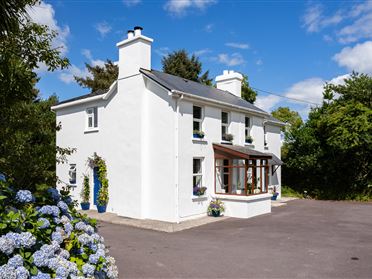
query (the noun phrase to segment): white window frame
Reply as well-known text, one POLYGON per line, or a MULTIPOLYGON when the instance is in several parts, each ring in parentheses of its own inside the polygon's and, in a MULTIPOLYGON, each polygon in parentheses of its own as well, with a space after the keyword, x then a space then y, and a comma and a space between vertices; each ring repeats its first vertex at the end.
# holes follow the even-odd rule
MULTIPOLYGON (((204 166, 204 158, 202 157, 193 157, 193 163, 194 165, 194 160, 200 160, 200 172, 196 173, 194 173, 194 169, 192 170, 193 174, 193 177, 192 188, 194 188, 194 177, 196 177, 200 176, 201 178, 200 188, 201 187, 205 186, 203 184, 204 168, 203 164, 204 166)), ((193 164, 192 167, 193 169, 193 164)))
POLYGON ((68 174, 69 178, 69 184, 74 185, 76 185, 77 181, 77 171, 76 164, 70 164, 69 166, 69 170, 68 174))
POLYGON ((93 130, 98 129, 98 107, 90 107, 86 109, 86 129, 89 130, 93 130), (91 120, 91 127, 90 124, 90 118, 91 120))
POLYGON ((264 133, 264 147, 268 147, 267 135, 266 126, 267 125, 263 125, 264 133))
POLYGON ((194 107, 199 107, 201 110, 201 117, 199 120, 198 118, 194 118, 194 113, 193 116, 193 132, 194 130, 194 122, 199 122, 199 123, 200 130, 198 131, 203 131, 203 127, 204 113, 204 108, 201 106, 197 105, 193 105, 193 110, 194 112, 194 107))
POLYGON ((226 127, 226 134, 230 133, 229 132, 230 120, 230 113, 225 111, 221 111, 221 139, 224 140, 223 137, 222 131, 222 127, 226 127), (223 123, 223 121, 222 114, 225 113, 227 114, 227 123, 223 123))
POLYGON ((244 119, 245 131, 244 136, 245 134, 245 138, 246 137, 251 135, 251 117, 246 115, 244 119), (247 128, 246 124, 246 118, 250 119, 249 120, 249 124, 247 128))

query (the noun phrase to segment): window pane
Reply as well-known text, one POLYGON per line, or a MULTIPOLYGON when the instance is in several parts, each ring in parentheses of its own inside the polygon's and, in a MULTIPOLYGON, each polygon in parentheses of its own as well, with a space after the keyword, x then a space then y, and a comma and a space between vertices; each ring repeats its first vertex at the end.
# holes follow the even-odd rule
POLYGON ((96 106, 93 110, 94 110, 94 127, 98 127, 98 110, 96 106))
POLYGON ((245 117, 245 127, 248 128, 250 127, 250 118, 249 117, 245 117))
POLYGON ((227 133, 227 129, 226 128, 228 127, 224 126, 223 126, 221 127, 222 131, 222 136, 223 136, 227 133))
POLYGON ((202 118, 202 111, 201 107, 195 106, 193 106, 193 118, 200 119, 202 118))
POLYGON ((224 112, 222 112, 221 115, 221 119, 222 123, 227 124, 228 124, 228 113, 224 112))
POLYGON ((93 123, 92 116, 89 116, 88 119, 88 127, 92 127, 93 125, 93 123))
POLYGON ((194 176, 193 179, 193 188, 196 187, 202 187, 202 176, 200 175, 196 176, 194 176))
POLYGON ((76 184, 76 166, 75 164, 71 164, 70 166, 69 173, 69 183, 72 184, 76 184))
POLYGON ((196 121, 194 121, 193 124, 193 130, 197 130, 200 131, 201 130, 200 127, 200 122, 196 121))
POLYGON ((201 159, 193 159, 193 172, 194 174, 199 173, 201 173, 201 159))

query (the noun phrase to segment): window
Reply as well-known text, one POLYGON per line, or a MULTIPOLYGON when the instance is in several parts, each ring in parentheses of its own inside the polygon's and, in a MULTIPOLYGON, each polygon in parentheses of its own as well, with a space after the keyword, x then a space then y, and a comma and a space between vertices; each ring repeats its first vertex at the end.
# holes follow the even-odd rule
POLYGON ((76 184, 76 164, 70 164, 69 173, 69 183, 72 184, 76 184))
POLYGON ((202 121, 203 117, 202 112, 202 108, 198 106, 193 106, 193 130, 196 131, 202 131, 202 121))
POLYGON ((266 148, 268 144, 267 141, 267 135, 266 126, 265 125, 263 126, 264 132, 264 145, 266 148))
POLYGON ((203 186, 202 183, 202 175, 203 177, 202 170, 202 158, 193 158, 193 188, 197 187, 199 188, 203 186))
POLYGON ((226 112, 221 112, 221 130, 222 140, 225 140, 225 135, 228 134, 229 120, 229 114, 226 112))
POLYGON ((250 124, 251 126, 250 122, 250 118, 249 117, 245 117, 245 138, 247 139, 248 136, 250 136, 250 126, 251 128, 250 124))
POLYGON ((93 129, 98 127, 98 111, 97 107, 91 107, 93 108, 88 108, 86 112, 87 112, 87 128, 89 129, 93 129))

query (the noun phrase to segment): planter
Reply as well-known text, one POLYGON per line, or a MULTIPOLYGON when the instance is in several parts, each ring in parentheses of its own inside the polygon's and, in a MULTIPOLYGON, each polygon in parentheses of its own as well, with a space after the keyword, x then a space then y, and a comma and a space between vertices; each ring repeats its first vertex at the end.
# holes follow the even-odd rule
POLYGON ((107 205, 97 205, 97 209, 98 213, 102 213, 106 212, 107 205))
POLYGON ((279 195, 273 195, 271 198, 271 200, 277 200, 277 196, 279 195))
POLYGON ((193 137, 194 138, 203 139, 204 137, 204 135, 196 134, 194 132, 193 137))
POLYGON ((254 143, 253 142, 253 140, 246 140, 245 143, 250 144, 254 143))
POLYGON ((220 211, 212 211, 212 216, 217 217, 221 216, 220 215, 220 211))
POLYGON ((90 208, 90 203, 88 202, 82 202, 81 205, 82 210, 89 210, 90 208))

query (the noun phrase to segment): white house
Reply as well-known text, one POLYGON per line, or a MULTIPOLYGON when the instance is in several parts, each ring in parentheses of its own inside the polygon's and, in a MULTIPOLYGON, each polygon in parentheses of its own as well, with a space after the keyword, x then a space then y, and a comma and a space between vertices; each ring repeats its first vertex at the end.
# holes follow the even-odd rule
MULTIPOLYGON (((107 211, 126 217, 176 222, 205 215, 211 198, 220 198, 225 204, 227 216, 246 218, 270 212, 271 207, 269 187, 275 186, 280 195, 281 175, 280 162, 280 129, 284 124, 241 98, 242 75, 233 71, 226 71, 216 78, 216 88, 151 69, 151 45, 154 40, 142 35, 142 27, 135 27, 133 31, 128 31, 128 38, 118 43, 119 55, 119 73, 118 78, 107 91, 99 91, 61 102, 52 108, 56 113, 57 123, 61 123, 62 128, 57 134, 57 145, 63 147, 73 147, 77 150, 69 158, 69 163, 57 165, 57 175, 61 180, 74 186, 72 192, 75 198, 79 200, 83 181, 83 174, 90 175, 92 194, 101 186, 94 177, 94 171, 87 163, 87 158, 96 153, 106 160, 109 183, 109 200, 107 211), (194 195, 193 188, 202 186, 207 187, 206 193, 201 196, 194 195), (204 131, 204 139, 194 137, 194 130, 204 131), (246 136, 253 137, 253 143, 246 143, 246 136), (233 135, 233 141, 226 141, 230 136, 226 134, 233 135)), ((90 203, 95 203, 93 194, 90 203)))

